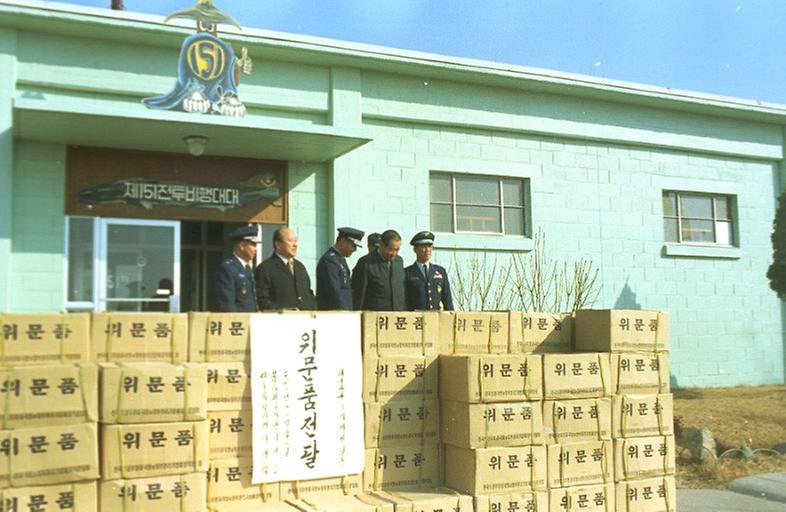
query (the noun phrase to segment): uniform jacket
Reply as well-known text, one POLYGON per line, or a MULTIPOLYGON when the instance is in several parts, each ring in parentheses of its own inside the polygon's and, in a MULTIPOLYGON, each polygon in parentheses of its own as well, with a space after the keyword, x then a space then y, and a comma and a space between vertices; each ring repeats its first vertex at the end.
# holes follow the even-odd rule
POLYGON ((428 264, 428 280, 423 274, 417 264, 417 262, 405 268, 405 285, 407 305, 409 310, 439 310, 441 305, 446 312, 454 309, 447 273, 444 267, 432 263, 428 264))
POLYGON ((258 312, 255 292, 254 275, 241 264, 237 257, 233 255, 222 262, 216 270, 214 276, 216 304, 219 312, 258 312))
POLYGON ((346 259, 332 246, 320 259, 316 268, 317 290, 317 305, 319 310, 352 310, 353 303, 350 271, 346 259))
POLYGON ((296 259, 294 263, 294 279, 280 257, 274 253, 271 257, 265 260, 255 270, 256 284, 256 292, 257 302, 260 310, 270 310, 291 309, 312 310, 316 309, 316 301, 312 292, 310 279, 304 265, 296 259))
POLYGON ((353 306, 355 310, 388 311, 406 311, 406 304, 404 286, 404 270, 402 257, 397 256, 388 264, 376 251, 360 258, 352 274, 353 306))

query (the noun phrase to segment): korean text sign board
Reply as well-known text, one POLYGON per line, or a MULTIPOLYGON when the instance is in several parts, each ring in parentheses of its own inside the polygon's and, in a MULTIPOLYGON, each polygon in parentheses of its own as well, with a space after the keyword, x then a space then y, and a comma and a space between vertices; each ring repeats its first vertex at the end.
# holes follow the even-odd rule
POLYGON ((259 314, 251 317, 253 431, 253 483, 322 478, 362 472, 364 458, 360 320, 358 314, 259 314))

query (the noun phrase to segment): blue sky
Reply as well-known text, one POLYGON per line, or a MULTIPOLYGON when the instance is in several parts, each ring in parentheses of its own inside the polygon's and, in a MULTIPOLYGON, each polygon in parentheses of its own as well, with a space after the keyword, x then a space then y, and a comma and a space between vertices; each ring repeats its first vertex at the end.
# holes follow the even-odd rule
MULTIPOLYGON (((761 101, 786 104, 786 0, 376 0, 214 0, 217 6, 237 19, 244 26, 456 56, 528 66, 761 101)), ((165 15, 195 4, 195 0, 125 0, 126 10, 165 15)), ((111 0, 76 0, 73 4, 108 7, 111 0)))

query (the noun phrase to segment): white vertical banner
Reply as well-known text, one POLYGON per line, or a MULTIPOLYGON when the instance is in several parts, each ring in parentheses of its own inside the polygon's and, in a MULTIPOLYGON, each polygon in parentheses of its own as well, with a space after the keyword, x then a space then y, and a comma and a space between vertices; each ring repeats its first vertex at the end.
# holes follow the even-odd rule
POLYGON ((256 314, 251 316, 252 390, 253 416, 253 484, 287 480, 302 480, 362 473, 364 461, 364 447, 360 315, 352 313, 290 313, 284 314, 256 314))

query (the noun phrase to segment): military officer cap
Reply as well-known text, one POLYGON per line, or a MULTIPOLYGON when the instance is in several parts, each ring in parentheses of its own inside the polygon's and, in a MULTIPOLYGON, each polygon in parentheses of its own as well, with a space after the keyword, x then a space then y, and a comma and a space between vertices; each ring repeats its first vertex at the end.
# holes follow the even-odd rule
POLYGON ((261 242, 258 236, 257 227, 249 225, 240 227, 232 231, 228 236, 234 241, 238 241, 242 240, 252 242, 257 244, 261 242))
POLYGON ((360 243, 364 235, 363 231, 354 228, 348 227, 343 227, 338 229, 339 238, 346 238, 353 242, 356 247, 363 247, 360 243))
POLYGON ((435 237, 433 233, 429 231, 421 231, 414 235, 410 242, 411 246, 428 245, 433 245, 435 237))
POLYGON ((379 233, 374 232, 369 235, 367 239, 369 247, 371 247, 376 248, 380 246, 381 242, 381 234, 379 233))

